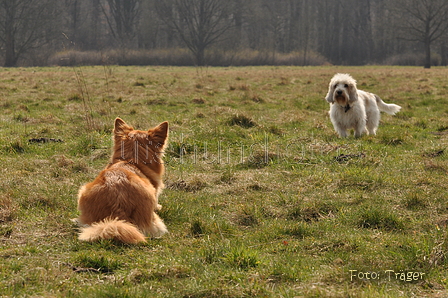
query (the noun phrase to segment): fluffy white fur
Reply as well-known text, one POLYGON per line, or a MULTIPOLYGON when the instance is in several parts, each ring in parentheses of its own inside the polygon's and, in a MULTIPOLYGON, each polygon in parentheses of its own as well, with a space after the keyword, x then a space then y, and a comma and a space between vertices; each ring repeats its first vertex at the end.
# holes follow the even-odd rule
POLYGON ((397 105, 384 103, 380 97, 375 94, 356 89, 356 80, 352 78, 349 74, 342 74, 338 73, 331 79, 328 92, 326 96, 326 101, 330 103, 330 109, 329 114, 334 127, 340 137, 348 137, 347 130, 354 129, 354 133, 355 137, 359 137, 365 132, 375 136, 380 120, 380 111, 393 115, 399 111, 401 107, 397 105))

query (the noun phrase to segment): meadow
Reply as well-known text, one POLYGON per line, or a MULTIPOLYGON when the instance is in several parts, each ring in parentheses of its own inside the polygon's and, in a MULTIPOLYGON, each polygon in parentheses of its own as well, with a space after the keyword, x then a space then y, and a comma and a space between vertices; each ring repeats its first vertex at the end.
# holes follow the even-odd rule
POLYGON ((448 285, 448 69, 380 66, 354 67, 234 67, 219 68, 98 66, 94 67, 0 68, 0 297, 446 297, 448 285), (92 180, 108 164, 112 143, 111 134, 114 119, 119 116, 137 129, 147 129, 167 120, 170 124, 170 143, 165 153, 166 171, 165 180, 166 188, 158 201, 164 206, 159 213, 171 233, 140 245, 125 245, 111 241, 88 243, 77 241, 78 228, 70 219, 77 217, 77 193, 80 186, 92 180), (324 99, 330 78, 337 72, 350 73, 358 82, 358 88, 378 94, 386 102, 403 106, 396 116, 383 114, 377 135, 339 139, 328 117, 329 106, 324 99))

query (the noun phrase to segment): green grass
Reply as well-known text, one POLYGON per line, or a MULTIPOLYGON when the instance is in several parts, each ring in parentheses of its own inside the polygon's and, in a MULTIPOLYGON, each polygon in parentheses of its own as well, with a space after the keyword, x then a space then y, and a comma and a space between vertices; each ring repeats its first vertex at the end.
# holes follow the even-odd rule
POLYGON ((448 109, 446 68, 423 69, 408 67, 259 67, 215 68, 165 67, 109 67, 104 67, 0 69, 0 162, 0 292, 3 297, 319 297, 442 297, 448 295, 448 109), (171 232, 160 239, 150 239, 147 244, 132 246, 108 241, 85 243, 77 240, 77 227, 69 220, 78 216, 76 198, 79 187, 94 178, 109 161, 113 120, 118 116, 139 129, 148 129, 165 120, 170 122, 170 144, 166 151, 166 188, 159 199, 163 207, 159 213, 171 232), (339 139, 328 117, 328 105, 324 99, 330 79, 335 72, 348 72, 356 78, 360 89, 376 93, 387 102, 402 105, 402 110, 395 116, 383 114, 377 136, 339 139), (52 138, 63 142, 28 142, 34 138, 52 138), (409 272, 421 274, 419 280, 405 280, 409 272), (377 279, 362 278, 373 272, 377 279))

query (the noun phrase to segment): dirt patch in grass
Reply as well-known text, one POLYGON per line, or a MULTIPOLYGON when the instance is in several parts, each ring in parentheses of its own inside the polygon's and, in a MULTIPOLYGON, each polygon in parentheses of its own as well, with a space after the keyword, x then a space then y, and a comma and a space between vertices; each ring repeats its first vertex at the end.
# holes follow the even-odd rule
POLYGON ((169 189, 178 190, 189 192, 196 192, 201 190, 205 188, 208 184, 200 179, 196 178, 189 181, 181 180, 166 183, 166 187, 169 189))
POLYGON ((257 123, 252 119, 251 118, 244 115, 234 115, 227 121, 228 125, 235 125, 239 126, 243 128, 251 128, 257 126, 257 123))

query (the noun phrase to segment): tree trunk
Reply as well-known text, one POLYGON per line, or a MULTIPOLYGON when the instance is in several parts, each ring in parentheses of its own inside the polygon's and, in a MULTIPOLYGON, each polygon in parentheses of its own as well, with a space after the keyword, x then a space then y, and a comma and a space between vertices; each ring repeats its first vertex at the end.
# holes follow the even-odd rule
POLYGON ((196 60, 197 66, 205 66, 205 51, 204 47, 201 46, 197 49, 196 54, 196 60))
POLYGON ((429 69, 431 66, 431 49, 430 44, 431 46, 430 27, 430 19, 427 19, 425 23, 425 32, 424 41, 425 53, 425 57, 424 68, 425 68, 429 69))
POLYGON ((6 20, 5 23, 5 56, 4 67, 12 67, 16 66, 17 60, 17 58, 15 52, 15 45, 13 29, 13 16, 9 15, 6 20))
POLYGON ((427 69, 431 68, 431 50, 430 43, 427 39, 427 41, 425 41, 425 59, 424 68, 428 68, 427 69))
POLYGON ((440 47, 441 62, 441 66, 447 66, 448 64, 447 58, 448 58, 447 48, 445 42, 442 42, 441 46, 440 47))

